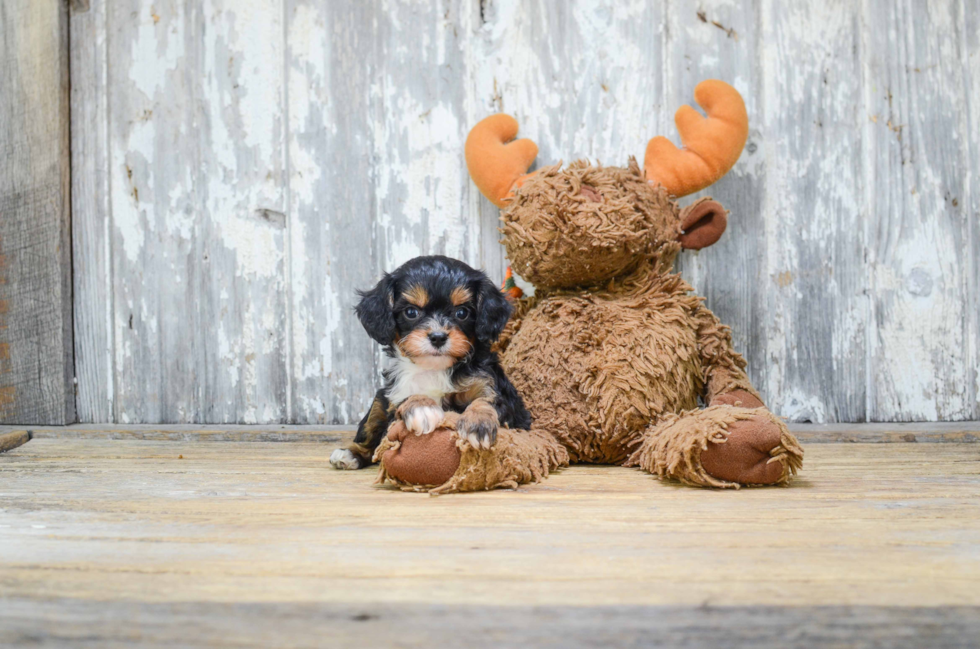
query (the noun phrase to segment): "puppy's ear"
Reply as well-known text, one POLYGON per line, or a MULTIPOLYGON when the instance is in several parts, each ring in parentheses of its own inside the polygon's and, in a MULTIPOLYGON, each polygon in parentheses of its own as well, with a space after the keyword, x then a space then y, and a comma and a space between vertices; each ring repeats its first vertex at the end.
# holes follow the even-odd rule
POLYGON ((355 308, 356 314, 364 328, 370 337, 382 345, 386 346, 393 343, 396 330, 394 311, 394 300, 395 282, 390 274, 385 274, 378 284, 372 289, 368 291, 358 291, 360 301, 355 308))
POLYGON ((485 276, 480 282, 478 291, 477 304, 476 337, 483 342, 492 343, 498 338, 509 319, 513 308, 500 289, 485 276))

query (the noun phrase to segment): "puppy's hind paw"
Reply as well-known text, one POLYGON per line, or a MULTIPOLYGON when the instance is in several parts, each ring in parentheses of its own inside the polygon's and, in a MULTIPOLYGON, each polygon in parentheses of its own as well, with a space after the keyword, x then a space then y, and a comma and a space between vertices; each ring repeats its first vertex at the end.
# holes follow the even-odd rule
POLYGON ((332 467, 338 470, 356 470, 362 468, 366 463, 360 458, 348 449, 337 449, 332 452, 329 461, 332 467))

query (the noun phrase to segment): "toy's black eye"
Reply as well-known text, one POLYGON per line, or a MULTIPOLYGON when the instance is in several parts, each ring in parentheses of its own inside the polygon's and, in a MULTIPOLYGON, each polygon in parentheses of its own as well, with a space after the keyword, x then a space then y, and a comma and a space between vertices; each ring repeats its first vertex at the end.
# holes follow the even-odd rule
POLYGON ((403 312, 406 318, 413 320, 419 317, 420 311, 415 307, 408 307, 403 312))
POLYGON ((464 307, 460 307, 455 310, 454 317, 459 320, 466 320, 469 316, 470 313, 468 308, 464 307))

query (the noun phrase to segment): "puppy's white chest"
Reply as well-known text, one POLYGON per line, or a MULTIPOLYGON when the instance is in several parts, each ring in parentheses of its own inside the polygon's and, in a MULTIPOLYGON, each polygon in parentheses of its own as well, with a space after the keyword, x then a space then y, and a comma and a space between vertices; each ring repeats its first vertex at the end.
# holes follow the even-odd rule
POLYGON ((419 367, 406 358, 402 357, 397 359, 392 371, 394 382, 388 397, 390 402, 397 404, 414 395, 423 395, 428 396, 438 401, 445 395, 455 391, 450 377, 449 370, 438 370, 419 367))

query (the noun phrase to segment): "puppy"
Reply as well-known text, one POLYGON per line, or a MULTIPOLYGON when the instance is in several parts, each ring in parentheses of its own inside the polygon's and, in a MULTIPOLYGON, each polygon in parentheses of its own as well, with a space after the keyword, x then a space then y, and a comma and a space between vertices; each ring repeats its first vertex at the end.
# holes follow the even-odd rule
POLYGON ((382 345, 392 364, 384 373, 384 386, 377 393, 369 411, 360 423, 353 445, 333 452, 329 461, 336 469, 358 469, 371 464, 374 452, 393 421, 401 418, 407 428, 417 434, 428 434, 440 426, 448 412, 459 413, 456 423, 457 434, 475 448, 489 448, 495 443, 498 426, 529 429, 532 420, 519 394, 505 375, 491 347, 510 317, 511 307, 504 295, 486 275, 459 261, 441 256, 416 257, 385 277, 371 291, 359 292, 361 298, 355 312, 370 337, 382 345))

